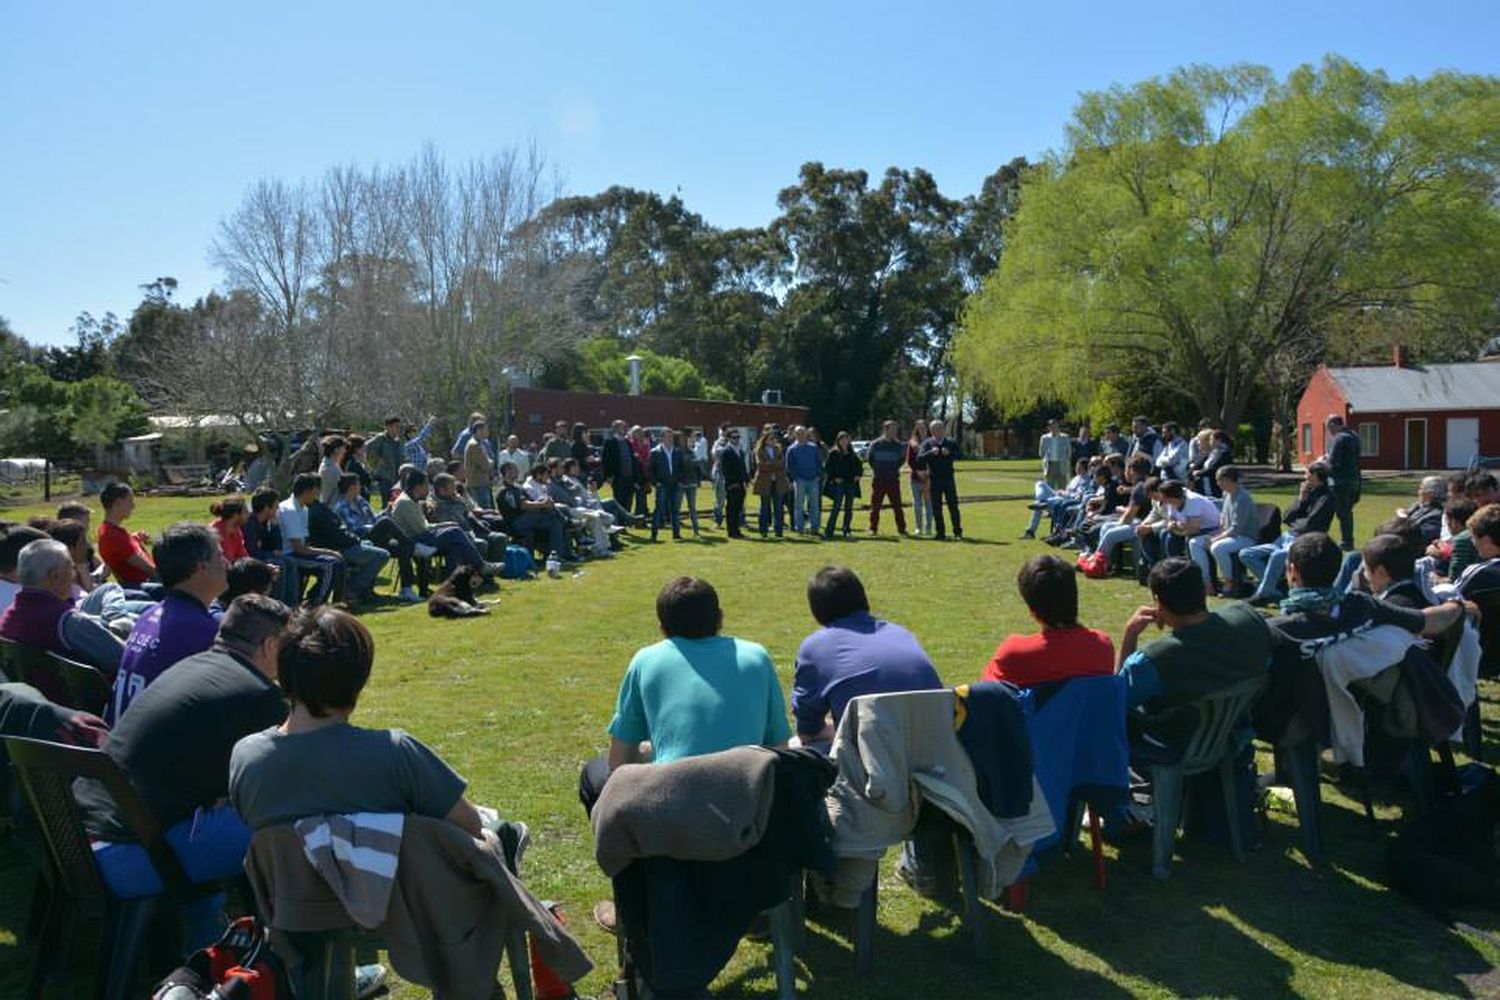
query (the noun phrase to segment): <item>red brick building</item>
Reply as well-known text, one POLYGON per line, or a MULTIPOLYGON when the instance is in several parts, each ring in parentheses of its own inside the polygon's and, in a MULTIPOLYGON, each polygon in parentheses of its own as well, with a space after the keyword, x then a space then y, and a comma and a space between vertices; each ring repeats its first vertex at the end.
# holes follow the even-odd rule
POLYGON ((1470 363, 1414 365, 1398 347, 1394 365, 1344 368, 1318 367, 1298 405, 1297 452, 1303 465, 1327 453, 1326 418, 1339 414, 1360 437, 1363 468, 1400 470, 1464 468, 1477 456, 1500 456, 1500 358, 1470 363))
POLYGON ((591 432, 607 430, 615 419, 650 428, 700 429, 711 437, 719 425, 726 422, 741 428, 758 428, 767 423, 789 426, 807 422, 809 410, 804 406, 774 405, 681 398, 578 392, 530 388, 515 388, 512 400, 512 427, 523 442, 540 441, 543 434, 551 431, 557 420, 586 423, 591 432))

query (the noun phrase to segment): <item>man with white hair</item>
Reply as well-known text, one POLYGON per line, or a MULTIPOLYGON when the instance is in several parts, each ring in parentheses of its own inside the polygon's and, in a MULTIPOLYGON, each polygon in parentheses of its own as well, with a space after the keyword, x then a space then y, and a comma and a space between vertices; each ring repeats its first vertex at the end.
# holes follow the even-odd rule
POLYGON ((918 458, 920 465, 928 472, 932 515, 935 526, 935 537, 939 540, 946 539, 946 528, 941 504, 945 501, 953 524, 954 538, 962 540, 963 534, 956 491, 954 463, 960 454, 959 443, 947 435, 944 421, 936 420, 929 424, 929 436, 920 446, 918 458))
MULTIPOLYGON (((96 667, 110 677, 117 673, 125 644, 98 619, 75 609, 72 595, 75 576, 74 562, 68 548, 60 542, 44 538, 29 543, 19 553, 17 566, 20 588, 13 603, 0 617, 0 637, 38 647, 96 667)), ((53 690, 44 690, 51 685, 39 684, 51 701, 64 694, 60 684, 53 690)))
POLYGON ((1438 538, 1442 531, 1444 507, 1447 496, 1447 484, 1441 476, 1426 476, 1421 481, 1418 491, 1418 504, 1405 509, 1397 509, 1396 513, 1420 531, 1425 542, 1430 544, 1438 538))

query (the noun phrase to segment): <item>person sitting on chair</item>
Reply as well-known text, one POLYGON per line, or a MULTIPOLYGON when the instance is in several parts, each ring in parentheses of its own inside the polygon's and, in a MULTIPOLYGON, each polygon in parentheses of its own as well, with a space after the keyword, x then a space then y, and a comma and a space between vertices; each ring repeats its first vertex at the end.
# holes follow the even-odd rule
MULTIPOLYGON (((40 647, 98 668, 110 679, 118 671, 125 644, 99 619, 75 610, 73 596, 75 564, 66 546, 57 541, 43 537, 27 544, 20 552, 16 563, 20 589, 11 605, 0 616, 0 637, 40 647)), ((56 701, 61 689, 38 683, 50 698, 56 701)))
POLYGON ((1023 687, 1059 681, 1078 676, 1106 675, 1115 672, 1114 644, 1107 634, 1079 624, 1077 575, 1074 566, 1053 555, 1038 555, 1024 563, 1017 576, 1017 587, 1032 617, 1042 629, 1033 635, 1011 635, 1000 644, 982 673, 982 681, 1005 681, 1023 687))
MULTIPOLYGON (((165 838, 193 883, 217 882, 239 877, 251 832, 233 807, 226 804, 231 749, 240 738, 284 719, 287 709, 274 682, 282 630, 290 613, 284 605, 265 596, 245 595, 230 604, 210 648, 188 658, 143 690, 116 724, 101 748, 123 771, 165 833, 165 838)), ((106 886, 116 898, 129 899, 162 893, 163 886, 144 849, 133 840, 127 821, 101 783, 81 778, 74 787, 87 832, 96 841, 93 853, 106 886)), ((193 901, 183 909, 191 949, 213 942, 222 931, 222 893, 193 901)))
POLYGON ((1196 701, 1250 678, 1267 674, 1273 638, 1264 618, 1243 603, 1232 602, 1211 613, 1206 606, 1206 585, 1200 567, 1184 557, 1170 557, 1154 565, 1147 580, 1154 604, 1138 607, 1127 620, 1118 650, 1119 674, 1126 679, 1132 752, 1157 760, 1180 755, 1198 722, 1195 712, 1181 711, 1196 701), (1151 625, 1171 632, 1140 647, 1140 635, 1151 625))
POLYGON ((153 554, 161 581, 167 588, 161 602, 143 613, 135 623, 126 642, 114 684, 113 696, 105 714, 106 721, 117 725, 139 694, 179 661, 212 646, 220 626, 220 614, 213 605, 226 588, 228 568, 216 536, 207 526, 186 521, 167 527, 153 554))
MULTIPOLYGON (((658 764, 747 745, 785 748, 791 735, 782 693, 769 653, 759 644, 720 634, 724 616, 715 590, 707 581, 685 576, 669 581, 657 595, 656 614, 663 640, 639 650, 632 659, 619 690, 615 713, 608 730, 611 736, 609 752, 586 763, 580 781, 580 797, 586 809, 591 811, 612 771, 623 764, 650 761, 658 764)), ((613 903, 604 900, 593 909, 596 921, 612 932, 615 924, 613 903)))
POLYGON ((852 698, 868 694, 935 689, 944 687, 933 665, 916 637, 904 627, 873 617, 863 584, 851 568, 830 566, 820 569, 807 584, 808 605, 820 628, 805 638, 798 649, 792 691, 792 707, 799 743, 827 752, 846 706, 852 698))

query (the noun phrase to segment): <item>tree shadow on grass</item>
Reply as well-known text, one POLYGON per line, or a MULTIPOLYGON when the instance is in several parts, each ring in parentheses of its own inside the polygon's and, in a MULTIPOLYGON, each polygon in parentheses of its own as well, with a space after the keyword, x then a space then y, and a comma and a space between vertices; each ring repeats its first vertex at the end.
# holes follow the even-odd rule
MULTIPOLYGON (((849 998, 926 998, 992 996, 1002 991, 1013 994, 1102 998, 1109 1000, 1131 996, 1130 992, 1096 971, 1079 968, 1037 943, 1022 920, 987 909, 980 918, 984 921, 985 958, 976 958, 969 929, 957 914, 943 909, 925 909, 912 930, 902 933, 876 922, 872 973, 862 977, 855 972, 852 947, 854 912, 825 906, 809 917, 797 959, 797 996, 813 1000, 845 1000, 849 998)), ((762 997, 774 994, 775 982, 772 948, 761 944, 754 961, 714 985, 715 997, 762 997)))
MULTIPOLYGON (((1493 964, 1474 942, 1458 935, 1404 895, 1382 887, 1387 878, 1387 845, 1396 827, 1385 821, 1372 830, 1362 812, 1325 800, 1322 809, 1326 859, 1311 868, 1285 850, 1297 842, 1297 830, 1292 822, 1271 823, 1266 849, 1252 860, 1244 878, 1262 884, 1267 891, 1238 893, 1224 907, 1243 923, 1280 939, 1300 953, 1341 964, 1379 970, 1398 981, 1419 988, 1454 995, 1469 995, 1467 983, 1493 971, 1493 964)), ((1470 915, 1472 921, 1491 928, 1498 916, 1493 912, 1470 915)))
POLYGON ((1060 938, 1098 956, 1116 969, 1150 980, 1179 995, 1283 996, 1291 991, 1289 962, 1271 951, 1269 941, 1308 959, 1364 970, 1376 970, 1407 986, 1452 995, 1469 995, 1468 982, 1492 969, 1482 952, 1398 896, 1375 887, 1384 875, 1384 835, 1372 837, 1359 814, 1325 803, 1322 811, 1328 860, 1310 869, 1294 849, 1298 832, 1293 822, 1270 823, 1264 847, 1239 866, 1222 847, 1180 840, 1171 880, 1161 883, 1150 875, 1150 843, 1128 845, 1121 860, 1109 866, 1110 885, 1104 893, 1078 889, 1085 879, 1054 876, 1057 864, 1043 873, 1029 917, 1051 928, 1060 938))

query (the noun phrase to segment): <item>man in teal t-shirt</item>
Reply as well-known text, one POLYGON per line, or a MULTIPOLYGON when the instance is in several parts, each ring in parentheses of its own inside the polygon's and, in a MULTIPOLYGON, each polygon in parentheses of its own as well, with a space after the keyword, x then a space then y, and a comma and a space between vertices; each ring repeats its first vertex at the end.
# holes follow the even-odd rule
MULTIPOLYGON (((756 643, 719 635, 723 616, 715 589, 704 580, 681 576, 669 582, 657 596, 656 611, 663 640, 637 651, 626 672, 609 729, 611 741, 608 757, 598 756, 585 765, 580 781, 580 799, 590 813, 612 771, 620 765, 650 760, 658 764, 747 745, 785 747, 791 734, 784 698, 768 652, 756 643)), ((593 908, 595 921, 613 933, 615 925, 613 902, 603 900, 593 908)))
POLYGON ((650 742, 651 760, 661 763, 746 745, 781 746, 789 740, 790 730, 784 699, 770 657, 761 645, 718 634, 723 619, 716 592, 707 582, 683 576, 668 583, 657 597, 657 616, 664 640, 637 651, 626 672, 611 725, 610 768, 644 759, 642 743, 650 742))

